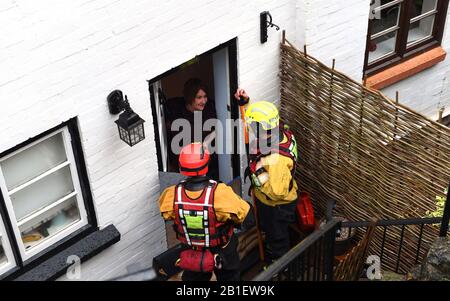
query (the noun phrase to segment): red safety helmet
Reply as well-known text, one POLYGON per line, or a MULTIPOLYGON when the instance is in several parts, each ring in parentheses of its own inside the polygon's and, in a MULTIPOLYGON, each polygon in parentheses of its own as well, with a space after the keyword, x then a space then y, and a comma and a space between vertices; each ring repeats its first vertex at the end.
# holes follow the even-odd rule
POLYGON ((192 177, 206 175, 208 171, 208 165, 210 157, 208 151, 204 149, 203 145, 200 143, 192 143, 182 148, 179 157, 179 161, 180 173, 186 176, 192 177))

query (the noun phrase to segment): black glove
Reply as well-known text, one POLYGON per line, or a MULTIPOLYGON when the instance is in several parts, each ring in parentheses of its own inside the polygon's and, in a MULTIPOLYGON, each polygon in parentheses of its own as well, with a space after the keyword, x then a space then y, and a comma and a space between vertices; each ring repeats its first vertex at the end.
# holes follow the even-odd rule
POLYGON ((239 106, 243 106, 247 104, 248 104, 248 103, 250 99, 251 98, 245 99, 242 95, 239 100, 239 106))

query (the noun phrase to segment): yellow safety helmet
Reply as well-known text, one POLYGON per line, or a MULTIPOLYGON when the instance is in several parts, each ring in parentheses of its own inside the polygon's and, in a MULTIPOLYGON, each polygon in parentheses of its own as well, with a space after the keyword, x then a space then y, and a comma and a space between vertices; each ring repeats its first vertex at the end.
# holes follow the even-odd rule
POLYGON ((251 103, 245 112, 245 119, 248 126, 251 127, 253 126, 255 122, 260 124, 263 130, 268 131, 273 129, 279 126, 279 114, 278 110, 275 105, 269 102, 265 101, 258 101, 260 102, 251 103))

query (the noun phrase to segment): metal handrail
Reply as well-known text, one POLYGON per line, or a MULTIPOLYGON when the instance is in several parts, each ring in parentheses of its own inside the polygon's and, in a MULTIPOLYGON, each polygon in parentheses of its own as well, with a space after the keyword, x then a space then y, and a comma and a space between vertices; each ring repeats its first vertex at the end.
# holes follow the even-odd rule
MULTIPOLYGON (((444 224, 443 218, 439 217, 433 218, 416 218, 393 220, 381 220, 377 221, 375 225, 378 227, 382 227, 383 231, 380 248, 380 260, 382 263, 385 253, 385 245, 387 233, 393 227, 401 227, 400 238, 398 242, 398 247, 396 256, 397 260, 395 267, 395 272, 399 272, 400 268, 401 254, 403 250, 403 242, 406 228, 412 226, 420 226, 419 233, 416 250, 415 261, 416 264, 419 263, 420 252, 422 247, 422 241, 424 230, 425 225, 442 224, 441 229, 444 224)), ((348 221, 342 222, 341 227, 351 229, 358 228, 367 228, 371 222, 369 221, 348 221)), ((446 236, 446 231, 445 234, 440 236, 446 236)))
POLYGON ((444 206, 444 213, 442 219, 440 233, 440 237, 446 237, 447 235, 450 219, 450 203, 449 199, 450 193, 450 182, 448 187, 447 192, 446 202, 444 206))
MULTIPOLYGON (((410 219, 388 220, 380 220, 376 222, 376 226, 399 226, 408 225, 408 226, 412 225, 433 224, 437 224, 441 223, 442 219, 443 218, 438 217, 434 218, 414 218, 410 219)), ((342 223, 342 227, 347 228, 357 228, 368 227, 371 222, 369 221, 347 221, 342 223)))
MULTIPOLYGON (((333 219, 318 230, 314 232, 290 250, 283 256, 277 260, 272 264, 264 271, 257 275, 252 281, 267 281, 271 280, 273 276, 281 272, 293 261, 315 244, 318 240, 322 238, 331 231, 334 231, 340 227, 341 221, 337 219, 333 219)), ((330 251, 331 256, 334 256, 334 252, 332 247, 330 251)), ((335 238, 335 233, 333 233, 332 237, 335 238)), ((334 240, 331 245, 333 247, 334 245, 334 240)))

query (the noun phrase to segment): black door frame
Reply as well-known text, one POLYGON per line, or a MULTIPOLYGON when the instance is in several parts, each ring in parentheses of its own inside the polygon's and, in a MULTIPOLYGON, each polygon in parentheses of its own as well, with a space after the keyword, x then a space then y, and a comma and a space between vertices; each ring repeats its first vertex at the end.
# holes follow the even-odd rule
MULTIPOLYGON (((239 107, 233 96, 238 87, 237 68, 237 37, 221 44, 214 48, 193 58, 200 59, 211 54, 228 47, 230 93, 231 101, 231 110, 230 114, 232 119, 235 120, 239 119, 239 107)), ((162 171, 163 167, 159 131, 159 126, 156 114, 155 97, 152 85, 156 82, 180 70, 185 63, 183 63, 147 81, 150 97, 150 101, 153 120, 154 131, 157 151, 158 166, 158 170, 162 171)), ((231 157, 232 163, 232 170, 233 178, 236 178, 240 176, 240 169, 239 142, 238 137, 240 137, 240 133, 238 133, 238 129, 234 127, 233 139, 234 146, 233 153, 231 157)))

